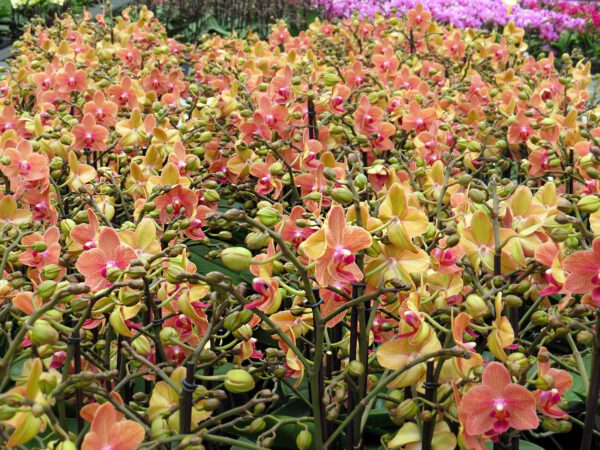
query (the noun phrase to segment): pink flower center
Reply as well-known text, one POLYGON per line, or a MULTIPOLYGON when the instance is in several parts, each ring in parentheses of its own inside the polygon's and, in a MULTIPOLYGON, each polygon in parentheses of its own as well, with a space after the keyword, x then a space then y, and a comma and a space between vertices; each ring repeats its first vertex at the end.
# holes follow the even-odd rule
POLYGON ((556 388, 550 390, 542 391, 539 398, 540 403, 543 408, 548 408, 552 406, 557 404, 560 400, 561 396, 559 392, 556 388))
POLYGON ((32 166, 31 165, 27 160, 24 160, 19 162, 18 167, 19 175, 24 176, 26 176, 29 172, 30 171, 32 166))
POLYGON ((493 426, 493 430, 495 434, 502 433, 509 428, 508 418, 510 417, 510 413, 507 409, 506 401, 502 398, 494 398, 494 404, 493 409, 489 414, 496 419, 496 420, 493 426))
POLYGON ((92 133, 90 132, 86 132, 84 136, 84 143, 88 146, 92 145, 94 142, 94 138, 92 133))
POLYGON ((341 246, 339 246, 335 249, 333 257, 334 261, 339 268, 342 268, 353 263, 355 261, 355 257, 352 252, 341 246))

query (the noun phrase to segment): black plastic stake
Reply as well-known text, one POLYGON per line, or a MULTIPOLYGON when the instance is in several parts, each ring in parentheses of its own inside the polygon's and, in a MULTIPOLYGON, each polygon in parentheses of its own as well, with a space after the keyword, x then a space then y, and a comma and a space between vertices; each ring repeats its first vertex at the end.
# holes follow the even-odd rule
MULTIPOLYGON (((424 384, 425 394, 425 399, 429 402, 434 404, 437 400, 437 393, 438 383, 435 377, 435 371, 434 360, 427 361, 426 376, 426 380, 424 384)), ((424 422, 423 429, 422 450, 432 450, 432 442, 434 431, 435 421, 435 417, 432 416, 428 421, 424 422)), ((431 411, 431 406, 426 406, 427 410, 431 411)))
POLYGON ((191 423, 192 409, 193 393, 195 390, 194 378, 195 372, 195 363, 189 360, 186 364, 186 378, 181 382, 182 388, 179 399, 180 419, 180 434, 191 434, 191 423))

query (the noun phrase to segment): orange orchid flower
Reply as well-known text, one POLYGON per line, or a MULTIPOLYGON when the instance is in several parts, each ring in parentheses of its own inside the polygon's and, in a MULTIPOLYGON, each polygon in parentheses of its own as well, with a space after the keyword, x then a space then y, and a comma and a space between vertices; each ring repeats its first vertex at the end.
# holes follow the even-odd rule
POLYGON ((534 396, 524 387, 511 381, 510 373, 503 365, 497 362, 491 362, 485 369, 482 376, 482 384, 472 387, 463 397, 458 408, 464 413, 465 420, 463 424, 470 435, 482 435, 487 434, 498 435, 512 428, 519 430, 536 429, 539 423, 536 411, 536 402, 534 396))
POLYGON ((371 236, 365 229, 355 226, 348 226, 346 220, 343 208, 339 205, 334 205, 328 214, 325 226, 313 234, 300 246, 300 250, 316 263, 316 278, 318 283, 324 287, 335 284, 336 282, 351 283, 363 280, 363 275, 355 262, 355 253, 371 246, 371 236))
POLYGON ((94 290, 100 290, 112 284, 108 279, 109 271, 114 270, 125 270, 133 259, 137 256, 134 250, 128 246, 122 244, 117 232, 111 228, 103 228, 100 232, 98 238, 98 247, 83 252, 77 259, 76 266, 79 271, 85 278, 86 284, 94 290))
POLYGON ((82 450, 134 450, 144 439, 145 435, 144 428, 135 421, 124 419, 118 416, 115 408, 110 402, 106 402, 95 411, 91 424, 91 429, 85 436, 81 446, 82 450))
POLYGON ((74 126, 72 132, 76 140, 72 147, 72 148, 78 150, 83 150, 104 151, 106 148, 106 141, 110 132, 105 127, 96 123, 96 119, 94 115, 90 113, 86 113, 83 118, 81 124, 74 126))

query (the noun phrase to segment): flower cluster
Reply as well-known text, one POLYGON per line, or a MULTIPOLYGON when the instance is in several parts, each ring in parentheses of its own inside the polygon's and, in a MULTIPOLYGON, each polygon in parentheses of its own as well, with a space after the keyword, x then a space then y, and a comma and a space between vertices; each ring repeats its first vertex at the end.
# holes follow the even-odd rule
POLYGON ((212 444, 284 449, 282 430, 293 430, 298 449, 331 448, 342 441, 357 449, 370 439, 388 448, 485 449, 486 444, 529 436, 521 431, 567 432, 573 424, 566 401, 576 376, 587 389, 584 356, 594 337, 594 316, 600 302, 600 109, 590 105, 590 64, 565 57, 559 71, 552 56, 537 59, 526 53, 523 30, 510 23, 501 31, 462 30, 438 24, 421 4, 400 17, 318 21, 294 37, 282 23, 275 24, 268 39, 206 36, 196 45, 177 43, 147 9, 127 10, 119 17, 61 17, 52 28, 30 27, 19 41, 10 68, 0 82, 0 244, 4 253, 0 265, 0 435, 10 449, 32 442, 51 449, 129 449, 176 444, 181 448, 203 448, 212 444), (387 420, 367 433, 369 414, 383 415, 387 420))
POLYGON ((545 39, 549 41, 556 40, 563 30, 579 30, 585 26, 586 20, 577 14, 548 5, 544 2, 532 1, 518 2, 514 7, 508 8, 506 0, 484 0, 480 1, 466 0, 354 0, 350 1, 342 0, 316 0, 318 6, 322 7, 330 16, 348 17, 356 12, 362 17, 372 17, 378 13, 389 15, 402 15, 415 8, 417 4, 421 3, 426 11, 430 12, 435 20, 451 24, 461 28, 480 28, 484 26, 504 26, 511 21, 521 28, 531 31, 536 31, 545 39))

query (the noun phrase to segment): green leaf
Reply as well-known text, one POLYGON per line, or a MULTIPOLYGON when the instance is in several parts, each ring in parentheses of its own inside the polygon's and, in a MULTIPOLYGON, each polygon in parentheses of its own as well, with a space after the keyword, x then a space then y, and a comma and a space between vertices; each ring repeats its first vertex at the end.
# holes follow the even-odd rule
MULTIPOLYGON (((573 384, 570 390, 565 393, 564 397, 570 402, 580 402, 584 401, 587 396, 587 393, 582 379, 578 372, 574 370, 571 374, 573 378, 573 384)), ((591 355, 586 355, 583 359, 584 364, 588 377, 591 372, 591 355)))

